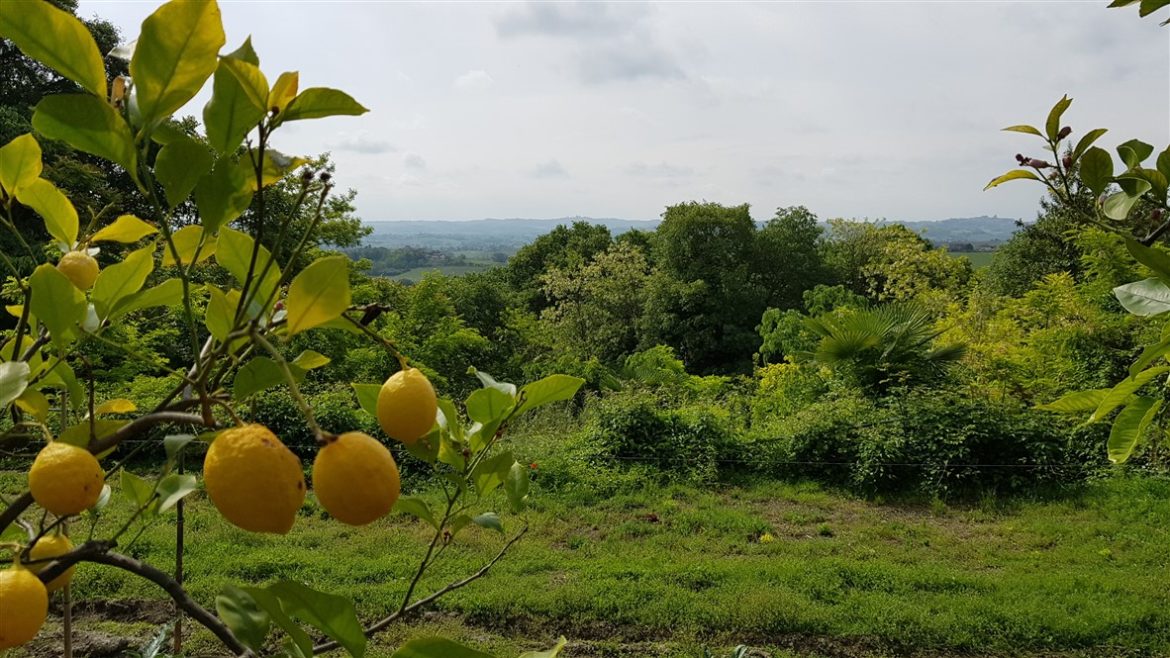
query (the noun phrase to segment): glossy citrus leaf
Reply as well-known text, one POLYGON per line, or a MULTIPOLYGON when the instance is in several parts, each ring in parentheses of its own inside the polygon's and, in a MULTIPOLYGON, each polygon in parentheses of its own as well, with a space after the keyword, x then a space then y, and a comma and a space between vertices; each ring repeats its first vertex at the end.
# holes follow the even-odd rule
POLYGON ((1050 112, 1046 121, 1046 132, 1049 139, 1055 143, 1058 139, 1058 135, 1061 128, 1060 121, 1062 116, 1073 101, 1065 95, 1054 106, 1050 112))
POLYGON ((267 81, 257 66, 242 60, 227 57, 220 60, 214 75, 212 98, 204 108, 203 117, 209 143, 221 154, 231 154, 239 147, 245 137, 267 113, 267 81))
POLYGON ((283 121, 289 121, 319 118, 342 115, 358 116, 369 111, 346 93, 335 89, 325 88, 309 88, 297 95, 288 105, 282 117, 283 121))
POLYGON ((155 246, 153 244, 130 253, 122 262, 109 266, 101 271, 94 285, 91 298, 99 316, 104 319, 108 317, 115 304, 127 297, 139 291, 154 268, 154 258, 155 246))
POLYGON ((201 222, 208 233, 215 234, 222 227, 238 218, 250 205, 253 195, 251 178, 248 165, 242 162, 233 162, 230 157, 224 156, 217 161, 211 171, 199 181, 194 190, 194 196, 201 222))
POLYGON ((181 136, 168 142, 160 151, 155 162, 155 177, 163 187, 168 204, 173 208, 183 202, 191 193, 202 178, 211 171, 214 161, 213 157, 205 146, 186 136, 181 136))
MULTIPOLYGON (((247 277, 252 261, 252 252, 256 243, 252 237, 235 229, 225 228, 220 231, 216 253, 216 261, 231 273, 242 287, 247 277)), ((262 300, 271 296, 280 280, 280 269, 274 263, 258 286, 259 293, 258 297, 262 300)), ((251 268, 254 278, 259 277, 264 270, 266 263, 272 259, 267 248, 261 245, 258 250, 255 266, 251 268)))
POLYGON ((295 277, 290 285, 286 303, 287 311, 287 325, 290 336, 321 325, 341 316, 350 307, 351 297, 349 283, 349 258, 344 256, 331 256, 316 260, 295 277))
POLYGON ((281 74, 273 85, 268 95, 266 106, 269 111, 276 110, 278 113, 284 110, 297 94, 299 85, 299 72, 286 72, 281 74))
POLYGON ((1118 300, 1129 312, 1142 317, 1149 317, 1170 311, 1170 287, 1158 278, 1150 278, 1120 286, 1113 289, 1113 293, 1118 300))
POLYGON ((106 74, 102 57, 90 32, 77 17, 47 2, 19 2, 8 0, 0 10, 0 36, 10 40, 26 55, 46 65, 100 98, 106 96, 106 74))
POLYGON ((152 127, 185 105, 201 88, 216 69, 219 51, 226 42, 219 8, 215 0, 190 1, 174 0, 159 8, 144 21, 130 64, 130 72, 136 91, 137 103, 143 124, 152 127))
POLYGON ((363 656, 368 642, 358 618, 352 601, 344 597, 316 591, 302 584, 290 581, 280 581, 267 588, 281 601, 283 609, 291 616, 306 622, 340 644, 353 656, 363 656))
POLYGON ((1013 170, 993 179, 985 186, 984 190, 990 189, 996 187, 1005 182, 1013 180, 1023 179, 1039 181, 1042 180, 1038 175, 1031 171, 1027 170, 1013 170))
POLYGON ((31 133, 18 136, 0 149, 0 187, 7 191, 9 196, 14 196, 21 187, 38 179, 42 170, 42 152, 38 143, 31 133))
POLYGON ((115 221, 101 229, 90 238, 91 242, 109 241, 130 244, 137 242, 147 236, 157 233, 158 229, 135 216, 126 214, 119 216, 115 221))
POLYGON ((491 655, 440 637, 423 637, 410 640, 392 654, 390 658, 496 658, 491 655))
POLYGON ((1108 457, 1112 463, 1122 463, 1128 460, 1134 450, 1140 442, 1146 430, 1157 414, 1162 404, 1162 400, 1148 397, 1136 397, 1119 413, 1112 426, 1107 446, 1108 457))
POLYGON ((103 99, 85 94, 59 94, 45 97, 36 106, 32 123, 37 132, 49 138, 63 141, 84 152, 104 158, 121 166, 137 181, 137 153, 130 128, 119 114, 103 99))
POLYGON ((94 415, 109 414, 122 414, 131 413, 137 410, 137 406, 133 401, 126 399, 112 399, 104 402, 96 406, 94 410, 94 415))
MULTIPOLYGON (((213 236, 204 237, 205 233, 201 226, 191 225, 182 228, 172 234, 172 242, 180 260, 185 265, 190 264, 196 257, 198 251, 198 262, 203 262, 215 254, 217 239, 213 236), (201 248, 200 241, 204 241, 201 248)), ((169 247, 164 244, 162 251, 162 266, 169 267, 176 265, 174 255, 169 247)))
POLYGON ((55 240, 63 251, 71 250, 77 241, 79 226, 78 215, 73 205, 62 192, 46 179, 39 178, 19 188, 17 195, 17 200, 35 211, 44 219, 47 231, 55 240))
POLYGON ((30 310, 48 330, 54 342, 59 346, 65 346, 76 333, 76 326, 85 319, 88 304, 83 293, 75 287, 69 279, 50 264, 41 264, 31 276, 29 282, 32 291, 30 310))
POLYGON ((11 361, 0 364, 0 409, 4 409, 23 394, 28 384, 30 373, 29 364, 21 361, 11 361))

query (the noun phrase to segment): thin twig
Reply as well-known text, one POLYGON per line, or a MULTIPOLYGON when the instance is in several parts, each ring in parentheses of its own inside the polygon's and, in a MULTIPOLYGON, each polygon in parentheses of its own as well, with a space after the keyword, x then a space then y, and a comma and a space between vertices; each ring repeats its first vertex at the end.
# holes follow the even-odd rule
MULTIPOLYGON (((363 630, 366 637, 371 637, 383 630, 398 620, 415 612, 447 594, 463 587, 486 575, 495 564, 501 560, 509 549, 525 535, 529 526, 525 526, 506 543, 492 560, 471 575, 461 580, 449 584, 433 593, 402 609, 391 614, 363 630)), ((313 647, 314 654, 341 648, 341 645, 333 640, 313 647)))

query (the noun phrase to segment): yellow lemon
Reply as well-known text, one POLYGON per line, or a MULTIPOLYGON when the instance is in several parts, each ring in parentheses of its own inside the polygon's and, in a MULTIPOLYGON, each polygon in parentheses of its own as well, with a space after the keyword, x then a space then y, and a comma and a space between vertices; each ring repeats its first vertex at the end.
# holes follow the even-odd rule
POLYGON ((362 432, 349 432, 339 436, 320 449, 314 463, 312 478, 314 490, 320 503, 334 518, 351 525, 365 525, 387 514, 392 509, 400 494, 400 479, 396 463, 388 449, 377 440, 362 432))
POLYGON ((72 251, 63 255, 57 265, 57 269, 63 274, 80 290, 87 291, 92 287, 99 273, 99 265, 95 258, 82 251, 72 251))
POLYGON ((43 508, 57 516, 65 516, 78 514, 93 506, 100 496, 104 485, 104 475, 97 459, 87 450, 55 440, 39 452, 29 472, 29 487, 34 500, 43 508))
POLYGON ((428 433, 436 422, 437 402, 435 391, 426 376, 416 368, 407 368, 392 375, 384 384, 380 390, 377 402, 377 417, 383 430, 388 436, 404 443, 413 443, 428 433))
MULTIPOLYGON (((62 534, 53 533, 40 538, 32 547, 29 552, 29 557, 34 561, 50 559, 63 555, 73 550, 74 546, 70 539, 62 534)), ((66 572, 49 582, 46 587, 50 593, 64 588, 71 580, 75 571, 75 567, 70 567, 66 572)), ((39 574, 44 568, 48 566, 48 562, 41 562, 30 566, 30 570, 39 574)))
POLYGON ((228 521, 247 531, 286 534, 291 528, 307 493, 300 460, 265 426, 253 424, 227 430, 214 439, 205 457, 203 477, 207 492, 215 506, 228 521))
POLYGON ((48 592, 36 575, 20 566, 0 571, 0 608, 3 612, 0 616, 0 650, 12 648, 25 644, 35 637, 46 619, 48 608, 48 592))

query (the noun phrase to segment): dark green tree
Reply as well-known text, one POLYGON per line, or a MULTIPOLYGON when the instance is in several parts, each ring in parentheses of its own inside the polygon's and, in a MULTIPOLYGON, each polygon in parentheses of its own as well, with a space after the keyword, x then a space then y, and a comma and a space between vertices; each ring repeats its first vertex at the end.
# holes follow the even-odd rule
POLYGON ((760 230, 757 238, 760 281, 766 290, 768 307, 783 309, 797 308, 801 306, 803 293, 818 284, 828 283, 832 274, 824 262, 821 244, 823 232, 816 215, 803 206, 778 208, 775 216, 760 230))
POLYGON ((673 347, 692 372, 704 373, 747 370, 759 339, 754 329, 766 305, 765 288, 760 285, 756 270, 757 232, 747 204, 729 207, 713 203, 690 202, 667 208, 655 240, 654 260, 658 269, 649 286, 641 344, 645 347, 663 344, 673 347))
POLYGON ((507 265, 507 281, 519 295, 523 304, 532 312, 538 312, 548 307, 551 302, 543 292, 541 278, 554 267, 562 269, 582 265, 610 246, 613 240, 608 227, 577 220, 570 226, 561 225, 518 250, 507 265))

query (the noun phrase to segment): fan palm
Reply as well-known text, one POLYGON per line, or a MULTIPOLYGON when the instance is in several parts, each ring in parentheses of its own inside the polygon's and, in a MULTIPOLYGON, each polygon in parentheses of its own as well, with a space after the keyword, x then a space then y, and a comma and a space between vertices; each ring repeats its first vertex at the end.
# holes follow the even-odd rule
POLYGON ((935 327, 932 316, 923 308, 910 304, 891 304, 857 311, 847 315, 829 314, 806 320, 806 326, 821 337, 815 350, 805 356, 846 375, 865 391, 881 395, 896 386, 909 386, 937 380, 965 354, 965 346, 961 344, 936 346, 935 341, 942 332, 935 327))

